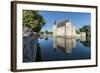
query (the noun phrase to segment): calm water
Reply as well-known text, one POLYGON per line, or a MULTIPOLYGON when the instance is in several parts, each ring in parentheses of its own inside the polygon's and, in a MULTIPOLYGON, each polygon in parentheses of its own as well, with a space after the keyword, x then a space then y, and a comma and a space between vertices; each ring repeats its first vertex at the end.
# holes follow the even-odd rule
POLYGON ((87 39, 83 37, 79 39, 71 38, 71 39, 59 37, 44 37, 36 39, 37 38, 30 37, 26 37, 28 38, 24 38, 23 41, 23 62, 32 62, 47 61, 54 61, 69 60, 76 60, 85 59, 89 59, 91 58, 91 54, 90 41, 86 40, 87 39))

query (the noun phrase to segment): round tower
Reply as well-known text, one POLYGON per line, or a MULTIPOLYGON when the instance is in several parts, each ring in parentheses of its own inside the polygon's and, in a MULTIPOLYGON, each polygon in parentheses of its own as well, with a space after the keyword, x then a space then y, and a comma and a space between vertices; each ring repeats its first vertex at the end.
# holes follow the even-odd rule
POLYGON ((56 36, 56 31, 57 25, 55 24, 57 24, 55 20, 53 27, 53 36, 56 36))

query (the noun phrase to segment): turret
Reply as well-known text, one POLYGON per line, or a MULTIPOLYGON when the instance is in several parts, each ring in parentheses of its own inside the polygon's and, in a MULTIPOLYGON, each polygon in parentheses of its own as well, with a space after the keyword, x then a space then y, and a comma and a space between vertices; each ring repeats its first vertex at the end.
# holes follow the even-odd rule
POLYGON ((53 27, 53 36, 56 36, 56 32, 57 24, 56 26, 57 23, 55 19, 53 27))

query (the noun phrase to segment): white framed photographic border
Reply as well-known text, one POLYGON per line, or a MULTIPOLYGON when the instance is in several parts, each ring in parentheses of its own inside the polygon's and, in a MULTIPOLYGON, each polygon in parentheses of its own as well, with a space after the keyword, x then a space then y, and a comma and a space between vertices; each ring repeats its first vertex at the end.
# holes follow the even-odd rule
POLYGON ((18 71, 27 71, 44 70, 56 69, 73 68, 90 67, 96 67, 97 65, 97 39, 98 41, 97 36, 97 6, 80 5, 68 4, 62 4, 50 3, 34 2, 18 1, 12 1, 11 4, 11 71, 17 72, 18 71), (71 60, 65 61, 67 60, 61 61, 55 61, 35 62, 23 63, 23 58, 22 58, 23 56, 22 51, 23 53, 23 49, 22 46, 23 48, 22 30, 23 25, 22 20, 22 11, 24 10, 31 10, 48 11, 53 11, 60 12, 58 11, 65 12, 79 12, 90 13, 91 15, 91 33, 92 31, 91 36, 91 59, 81 60, 71 60))

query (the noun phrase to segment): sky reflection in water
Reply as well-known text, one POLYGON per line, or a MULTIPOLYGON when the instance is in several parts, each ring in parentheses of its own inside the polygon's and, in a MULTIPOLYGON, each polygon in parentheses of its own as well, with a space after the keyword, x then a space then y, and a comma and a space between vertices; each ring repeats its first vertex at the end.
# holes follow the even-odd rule
POLYGON ((27 37, 29 38, 24 38, 23 41, 23 62, 34 62, 49 61, 55 61, 68 60, 72 60, 89 59, 91 58, 91 54, 90 41, 87 41, 85 37, 83 37, 79 40, 74 39, 76 38, 71 38, 67 39, 69 38, 54 37, 47 37, 35 39, 32 39, 32 37, 27 37))

